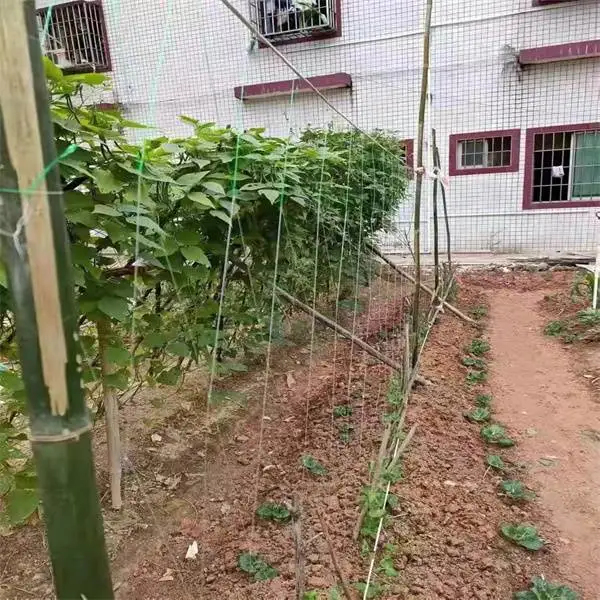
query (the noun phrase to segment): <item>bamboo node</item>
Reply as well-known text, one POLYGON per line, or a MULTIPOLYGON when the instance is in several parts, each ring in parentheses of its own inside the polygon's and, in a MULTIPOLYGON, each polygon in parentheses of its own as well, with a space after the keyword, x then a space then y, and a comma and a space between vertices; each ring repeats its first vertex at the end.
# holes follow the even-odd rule
POLYGON ((50 434, 39 434, 29 433, 28 437, 31 442, 59 443, 71 440, 77 440, 82 435, 92 429, 92 424, 89 423, 75 430, 63 429, 62 433, 50 434))

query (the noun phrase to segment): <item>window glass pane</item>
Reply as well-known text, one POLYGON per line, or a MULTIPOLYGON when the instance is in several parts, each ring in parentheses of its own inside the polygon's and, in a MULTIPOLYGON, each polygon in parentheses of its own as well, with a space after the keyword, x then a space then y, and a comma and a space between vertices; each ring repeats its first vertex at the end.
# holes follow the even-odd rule
POLYGON ((574 133, 575 142, 574 143, 574 158, 572 168, 572 199, 581 199, 596 198, 600 197, 600 132, 574 133))

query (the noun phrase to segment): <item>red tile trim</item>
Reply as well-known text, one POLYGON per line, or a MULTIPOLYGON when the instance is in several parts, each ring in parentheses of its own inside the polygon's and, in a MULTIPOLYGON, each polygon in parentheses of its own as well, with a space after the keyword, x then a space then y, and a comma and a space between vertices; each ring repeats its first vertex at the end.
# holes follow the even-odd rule
POLYGON ((590 40, 586 41, 550 46, 545 46, 527 49, 522 50, 519 54, 519 62, 524 65, 539 64, 588 58, 593 58, 600 57, 600 40, 590 40))
MULTIPOLYGON (((234 94, 237 99, 246 100, 250 100, 283 95, 290 95, 293 91, 296 93, 311 92, 313 91, 305 79, 291 79, 286 80, 240 86, 234 87, 234 94)), ((333 74, 317 76, 307 78, 308 81, 319 90, 350 88, 352 87, 352 79, 350 75, 346 73, 337 73, 333 74)))

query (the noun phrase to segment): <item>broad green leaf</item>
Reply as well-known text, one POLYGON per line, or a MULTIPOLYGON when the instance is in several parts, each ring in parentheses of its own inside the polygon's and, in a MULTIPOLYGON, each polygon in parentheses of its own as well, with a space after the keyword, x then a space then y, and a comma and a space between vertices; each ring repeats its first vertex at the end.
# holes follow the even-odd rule
POLYGON ((226 195, 225 189, 224 189, 223 185, 217 182, 213 181, 207 181, 202 183, 202 186, 209 191, 222 196, 226 195))
POLYGON ((138 215, 126 218, 127 222, 140 227, 153 231, 162 235, 166 235, 165 233, 155 221, 144 215, 138 215))
POLYGON ((122 370, 117 372, 111 373, 105 376, 105 380, 108 385, 113 388, 119 389, 123 391, 127 390, 129 387, 129 378, 128 374, 126 370, 122 370))
POLYGON ((38 494, 35 490, 23 489, 13 489, 4 496, 4 500, 10 525, 19 525, 26 521, 37 509, 39 502, 38 494))
POLYGON ((11 393, 18 391, 24 390, 24 384, 21 376, 17 373, 9 371, 0 372, 0 386, 6 390, 11 393))
POLYGON ((166 350, 171 354, 181 357, 188 357, 190 353, 188 345, 183 342, 177 341, 167 344, 166 350))
POLYGON ((72 81, 85 84, 91 86, 96 86, 100 85, 104 83, 108 80, 107 76, 101 73, 87 73, 85 74, 70 75, 66 76, 66 81, 72 81))
POLYGON ((14 485, 14 478, 12 474, 7 471, 0 471, 0 496, 4 495, 12 489, 14 485))
POLYGON ((52 60, 45 55, 43 58, 44 71, 47 78, 53 81, 58 82, 63 79, 63 74, 60 68, 54 64, 52 60))
POLYGON ((199 184, 204 177, 210 172, 206 171, 202 171, 200 172, 196 172, 183 175, 177 179, 177 184, 186 187, 191 188, 199 184))
POLYGON ((261 189, 257 192, 262 195, 266 197, 271 203, 275 203, 280 197, 281 193, 277 190, 271 189, 261 189))
POLYGON ((118 321, 122 322, 127 320, 130 314, 129 303, 125 299, 113 296, 105 296, 99 300, 97 306, 99 310, 108 316, 118 321))
POLYGON ((202 249, 198 247, 184 247, 180 249, 180 250, 184 257, 188 260, 210 267, 210 262, 208 258, 202 249))
POLYGON ((162 333, 158 332, 149 332, 145 337, 143 341, 144 345, 151 348, 158 348, 164 345, 169 340, 168 336, 162 333))
POLYGON ((211 208, 215 208, 213 203, 208 196, 201 192, 190 192, 187 196, 190 200, 196 203, 211 208))
POLYGON ((131 355, 127 349, 120 347, 110 346, 106 348, 106 353, 107 359, 112 365, 126 366, 130 363, 131 359, 131 355))
POLYGON ((95 169, 92 174, 100 192, 104 194, 110 194, 118 191, 124 186, 123 182, 119 180, 109 171, 102 169, 95 169))
POLYGON ((176 385, 181 377, 181 372, 179 368, 175 367, 167 370, 162 371, 158 377, 157 380, 158 383, 166 385, 176 385))
POLYGON ((220 219, 226 223, 226 224, 231 225, 231 220, 230 216, 226 213, 222 211, 218 210, 211 210, 210 213, 211 215, 220 219))
POLYGON ((93 212, 99 214, 110 216, 119 217, 123 215, 120 212, 114 208, 110 206, 102 204, 95 204, 93 212))

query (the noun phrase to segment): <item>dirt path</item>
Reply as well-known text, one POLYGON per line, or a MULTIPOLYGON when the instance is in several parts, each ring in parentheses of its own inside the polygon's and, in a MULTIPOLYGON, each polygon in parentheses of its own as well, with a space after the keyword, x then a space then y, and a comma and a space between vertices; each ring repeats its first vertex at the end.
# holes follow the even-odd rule
POLYGON ((564 581, 572 584, 588 600, 600 599, 600 399, 594 397, 582 378, 576 375, 568 351, 543 334, 544 320, 538 311, 537 304, 543 297, 543 292, 520 292, 512 290, 497 290, 489 296, 491 307, 489 331, 493 355, 491 383, 495 398, 494 407, 497 419, 508 427, 512 436, 519 441, 514 454, 528 466, 527 482, 536 492, 543 512, 548 518, 548 524, 557 530, 559 538, 554 540, 564 581))

